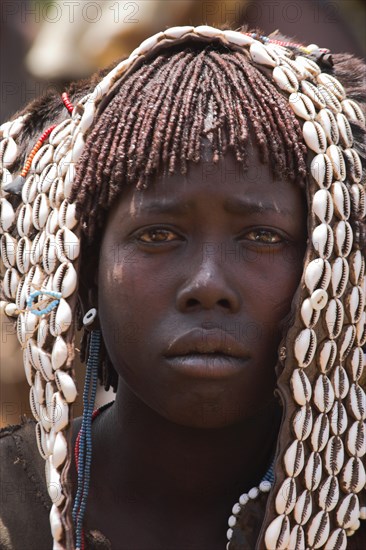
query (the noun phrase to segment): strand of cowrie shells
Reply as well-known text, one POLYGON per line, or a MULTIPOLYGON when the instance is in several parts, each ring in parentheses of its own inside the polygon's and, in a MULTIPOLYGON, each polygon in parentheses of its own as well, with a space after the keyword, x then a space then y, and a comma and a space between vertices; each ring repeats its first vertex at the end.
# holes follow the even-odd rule
MULTIPOLYGON (((307 266, 304 279, 308 294, 300 309, 304 328, 295 343, 296 366, 292 378, 293 398, 298 407, 293 426, 296 437, 283 456, 287 485, 278 489, 275 503, 277 516, 266 529, 265 539, 266 549, 305 548, 305 529, 308 522, 306 545, 312 548, 346 548, 346 534, 357 529, 359 518, 364 519, 365 509, 359 510, 357 495, 365 476, 361 460, 365 438, 363 390, 358 383, 363 368, 361 347, 365 341, 364 280, 365 261, 359 250, 352 251, 352 229, 348 221, 351 209, 362 218, 365 214, 365 190, 361 183, 362 167, 357 152, 352 148, 353 140, 348 119, 364 123, 362 111, 357 103, 346 98, 342 85, 330 75, 321 73, 317 64, 302 56, 294 57, 290 50, 282 46, 261 42, 240 32, 219 30, 208 26, 171 28, 147 39, 124 61, 115 67, 73 110, 71 117, 58 125, 49 136, 48 142, 36 154, 22 190, 22 205, 16 216, 11 203, 4 196, 1 200, 0 228, 4 234, 1 240, 1 253, 6 269, 3 288, 9 302, 1 304, 7 315, 17 317, 17 335, 23 349, 25 374, 30 387, 30 404, 37 423, 37 441, 41 455, 45 458, 47 483, 53 503, 50 518, 55 550, 63 550, 65 546, 62 516, 65 497, 60 482, 67 453, 66 431, 69 421, 69 409, 76 396, 76 387, 70 375, 66 340, 72 323, 72 312, 69 301, 77 287, 77 273, 74 266, 80 251, 75 206, 68 202, 74 178, 75 166, 83 149, 86 135, 93 122, 100 102, 136 59, 152 51, 161 41, 174 42, 192 34, 203 39, 216 38, 233 47, 247 48, 253 62, 273 69, 273 81, 286 94, 295 113, 304 122, 303 133, 308 149, 315 155, 311 165, 311 173, 319 188, 312 198, 312 212, 319 223, 313 230, 312 240, 316 259, 307 266), (29 295, 40 288, 61 293, 60 304, 47 316, 38 319, 26 307, 29 295), (315 327, 321 317, 326 323, 329 337, 317 347, 315 327), (313 392, 306 370, 315 358, 320 370, 313 392), (337 528, 329 533, 329 515, 340 498, 336 516, 337 528), (354 421, 347 431, 347 414, 343 402, 347 397, 354 421), (319 487, 319 512, 313 515, 313 492, 319 487), (300 473, 304 474, 305 490, 297 497, 297 483, 300 473), (342 500, 337 474, 342 471, 343 488, 347 494, 342 500), (319 413, 314 420, 310 404, 312 399, 319 413), (305 458, 305 449, 309 437, 312 452, 305 458), (343 469, 344 446, 350 457, 343 469), (10 235, 16 223, 19 240, 10 235), (328 476, 322 481, 322 461, 328 476), (328 304, 328 286, 331 290, 331 299, 328 304), (333 366, 339 351, 339 364, 333 366), (340 337, 341 345, 338 351, 336 342, 340 337), (346 174, 345 158, 349 167, 346 174), (348 322, 342 330, 345 317, 348 322)), ((2 186, 12 182, 13 177, 9 170, 17 157, 16 138, 26 121, 26 116, 0 126, 0 156, 3 163, 2 186)))

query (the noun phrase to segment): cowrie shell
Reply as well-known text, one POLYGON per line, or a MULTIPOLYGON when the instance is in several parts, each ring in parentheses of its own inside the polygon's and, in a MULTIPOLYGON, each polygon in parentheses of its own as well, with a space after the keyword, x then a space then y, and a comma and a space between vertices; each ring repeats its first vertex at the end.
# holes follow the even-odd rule
POLYGON ((340 472, 344 462, 344 448, 342 440, 339 436, 332 436, 329 440, 326 447, 324 455, 324 464, 325 468, 329 475, 336 476, 340 472))
POLYGON ((275 548, 278 550, 287 550, 290 537, 290 523, 287 515, 281 514, 274 519, 270 524, 266 530, 265 535, 265 542, 266 548, 275 548))
POLYGON ((347 537, 345 531, 342 529, 338 528, 333 531, 330 535, 326 544, 324 550, 334 550, 334 548, 336 548, 340 550, 346 550, 347 544, 347 537))
POLYGON ((19 311, 17 305, 13 303, 11 303, 3 302, 2 300, 1 305, 2 309, 4 312, 8 317, 17 317, 19 313, 19 311))
MULTIPOLYGON (((144 54, 148 52, 152 49, 157 45, 159 41, 165 37, 164 32, 159 32, 143 41, 137 49, 132 52, 131 56, 144 54)), ((200 28, 200 27, 196 27, 192 30, 196 33, 197 33, 197 29, 200 28)), ((215 33, 217 34, 220 32, 218 31, 215 33)), ((201 27, 205 27, 206 26, 201 26, 201 27)), ((201 31, 204 32, 204 30, 201 31)))
POLYGON ((331 192, 333 200, 334 206, 334 210, 337 217, 343 220, 347 220, 350 216, 351 204, 350 196, 347 187, 341 182, 335 181, 331 187, 331 192))
POLYGON ((337 122, 334 114, 327 108, 322 108, 316 116, 316 120, 322 127, 325 133, 328 143, 337 145, 339 141, 339 130, 337 122))
POLYGON ((67 169, 64 180, 64 190, 63 188, 64 197, 67 201, 70 198, 75 177, 76 172, 75 163, 71 161, 67 169))
POLYGON ((364 423, 360 422, 354 422, 351 427, 350 427, 346 437, 346 445, 350 455, 360 458, 364 456, 366 452, 366 427, 364 423))
POLYGON ((42 405, 45 401, 45 388, 44 381, 40 372, 38 370, 35 374, 34 387, 34 395, 36 402, 40 405, 42 405))
POLYGON ((328 261, 321 258, 316 259, 311 261, 307 266, 305 272, 305 283, 311 295, 318 287, 326 290, 329 284, 331 277, 331 269, 330 265, 328 261))
POLYGON ((8 122, 1 125, 0 128, 0 132, 2 133, 3 137, 12 137, 14 138, 18 136, 24 125, 25 119, 26 121, 26 117, 27 116, 23 115, 14 120, 8 122))
POLYGON ((31 250, 30 260, 33 265, 39 263, 42 257, 46 236, 45 232, 44 231, 42 232, 37 234, 35 238, 32 243, 31 250))
POLYGON ((326 105, 325 101, 322 95, 319 91, 317 87, 313 84, 305 80, 304 79, 301 83, 301 88, 302 92, 310 98, 316 107, 316 108, 321 109, 325 109, 326 105))
POLYGON ((49 235, 45 237, 42 257, 43 265, 44 269, 47 274, 51 274, 55 271, 57 263, 58 263, 57 248, 56 240, 54 235, 49 235))
POLYGON ((306 78, 311 78, 311 74, 309 72, 301 63, 297 63, 295 60, 291 59, 288 57, 282 56, 284 57, 280 57, 280 64, 281 66, 285 66, 291 69, 295 74, 299 81, 300 81, 306 78))
POLYGON ((285 91, 288 93, 296 93, 299 87, 299 83, 295 73, 289 67, 283 66, 276 66, 273 70, 272 76, 275 82, 280 89, 285 91))
POLYGON ((365 124, 365 118, 363 114, 362 110, 359 104, 353 100, 347 99, 346 99, 341 102, 342 110, 347 117, 349 119, 356 122, 363 124, 365 124))
POLYGON ((318 154, 325 153, 327 146, 327 142, 325 133, 320 124, 314 121, 307 120, 304 124, 302 129, 305 142, 308 148, 318 154))
POLYGON ((303 56, 297 56, 296 59, 296 63, 301 66, 313 76, 316 76, 320 74, 321 70, 319 66, 313 61, 303 56))
POLYGON ((36 425, 36 439, 39 452, 43 459, 46 460, 49 455, 48 454, 46 438, 46 433, 41 423, 39 421, 36 425))
POLYGON ((72 313, 71 309, 69 305, 65 299, 61 298, 60 302, 56 309, 52 310, 51 314, 50 323, 50 332, 54 337, 59 336, 67 331, 70 327, 72 323, 72 313))
POLYGON ((334 339, 338 337, 342 329, 344 320, 344 310, 342 302, 337 298, 332 298, 329 302, 326 309, 325 316, 325 323, 329 338, 334 339))
POLYGON ((342 113, 338 113, 336 116, 338 126, 341 145, 345 148, 350 148, 353 144, 353 134, 349 123, 346 117, 342 113))
POLYGON ((296 501, 296 483, 294 479, 289 477, 284 480, 277 494, 275 501, 275 505, 277 514, 289 514, 293 509, 295 505, 296 501))
POLYGON ((36 198, 34 202, 33 209, 33 224, 38 230, 42 230, 46 224, 50 209, 49 201, 47 195, 44 193, 40 193, 36 198))
POLYGON ((53 158, 54 162, 58 164, 61 160, 68 152, 71 148, 72 139, 73 139, 71 135, 68 135, 59 143, 55 150, 53 158))
POLYGON ((33 336, 34 333, 37 328, 39 320, 37 316, 32 313, 28 311, 24 313, 20 313, 17 319, 17 336, 18 340, 22 347, 24 347, 28 339, 33 336))
POLYGON ((60 143, 62 141, 69 135, 71 134, 73 126, 72 121, 73 120, 67 119, 66 120, 57 125, 51 133, 49 137, 49 143, 55 147, 57 147, 60 143))
POLYGON ((333 250, 334 239, 332 230, 330 226, 326 223, 322 223, 315 228, 312 234, 312 240, 313 246, 319 256, 324 259, 328 259, 330 256, 333 250))
POLYGON ((39 403, 36 401, 34 391, 34 386, 32 386, 31 385, 29 398, 31 411, 34 417, 37 421, 40 421, 39 413, 40 407, 39 403))
POLYGON ((80 250, 80 243, 79 239, 71 230, 66 227, 64 227, 58 231, 56 235, 56 240, 58 257, 60 261, 75 260, 79 256, 80 250))
POLYGON ((201 25, 194 28, 194 32, 202 36, 209 37, 215 37, 222 36, 222 31, 211 26, 205 25, 201 25))
POLYGON ((65 363, 67 359, 68 355, 68 350, 67 345, 64 339, 59 335, 55 340, 52 350, 51 359, 53 369, 56 370, 62 367, 65 363))
POLYGON ((289 102, 290 106, 298 117, 309 121, 314 119, 316 113, 315 108, 313 103, 307 95, 297 92, 289 95, 289 102))
POLYGON ((347 462, 344 467, 341 474, 341 486, 343 490, 348 493, 357 493, 361 491, 365 487, 366 479, 365 469, 363 463, 359 457, 351 457, 347 462))
POLYGON ((296 437, 299 441, 303 441, 307 439, 311 432, 313 421, 312 410, 307 404, 298 409, 293 417, 292 422, 292 426, 294 433, 296 437))
POLYGON ((39 175, 37 174, 31 174, 30 176, 26 178, 26 180, 22 189, 22 198, 24 203, 32 203, 37 195, 39 182, 39 175))
POLYGON ((366 312, 363 312, 360 320, 357 324, 356 329, 356 333, 358 345, 363 346, 366 342, 366 312))
POLYGON ((20 272, 24 274, 29 270, 30 264, 31 241, 25 236, 18 241, 18 244, 16 254, 16 259, 17 267, 20 272))
POLYGON ((364 187, 360 184, 353 184, 351 187, 350 193, 352 205, 352 209, 358 219, 364 219, 366 215, 366 192, 364 187))
POLYGON ((362 387, 357 384, 352 384, 350 388, 348 398, 349 402, 350 410, 352 414, 355 419, 361 421, 365 420, 366 416, 365 410, 366 404, 366 398, 365 393, 362 388, 362 387))
POLYGON ((62 538, 63 533, 63 529, 61 520, 61 516, 57 506, 53 503, 50 513, 50 517, 49 515, 52 536, 56 541, 60 541, 62 538))
POLYGON ((20 236, 28 236, 33 228, 32 215, 32 208, 30 204, 26 204, 21 207, 18 216, 17 225, 17 229, 20 236))
POLYGON ((337 353, 337 347, 336 343, 332 340, 326 340, 321 343, 318 349, 317 354, 317 362, 319 366, 322 373, 326 373, 330 371, 334 364, 337 353))
POLYGON ((349 274, 349 267, 348 263, 346 259, 342 257, 337 257, 334 261, 332 266, 331 283, 331 291, 333 297, 340 298, 343 294, 345 289, 348 282, 349 274))
POLYGON ((7 232, 12 226, 14 222, 15 218, 15 213, 13 208, 10 202, 4 198, 0 198, 0 227, 3 232, 7 232))
POLYGON ((363 373, 365 360, 364 359, 363 352, 361 347, 357 347, 352 350, 347 359, 347 368, 353 381, 358 381, 361 377, 363 373))
POLYGON ((262 65, 270 67, 274 67, 279 65, 279 57, 272 51, 268 49, 262 44, 256 41, 251 44, 249 49, 251 58, 253 62, 262 65))
POLYGON ((315 549, 320 548, 324 545, 328 538, 330 530, 330 521, 328 512, 324 511, 319 511, 316 515, 311 521, 307 529, 307 542, 310 547, 315 549))
POLYGON ((37 348, 37 346, 35 340, 31 338, 27 341, 26 350, 27 350, 28 358, 35 370, 37 370, 37 364, 36 366, 35 356, 37 348))
POLYGON ((311 329, 306 328, 300 332, 298 336, 295 341, 294 354, 299 366, 304 368, 308 366, 311 362, 314 356, 316 348, 317 342, 316 336, 315 332, 311 329))
POLYGON ((56 209, 52 209, 47 219, 46 225, 45 228, 46 235, 55 235, 57 231, 58 227, 58 210, 56 209))
POLYGON ((292 530, 291 533, 290 537, 289 548, 293 548, 304 549, 306 548, 305 541, 305 535, 303 527, 299 525, 295 525, 292 530))
POLYGON ((346 177, 346 170, 344 158, 341 149, 336 145, 330 145, 327 150, 327 156, 330 160, 332 165, 333 171, 334 176, 337 180, 344 181, 346 177))
POLYGON ((49 480, 47 484, 47 489, 50 497, 54 505, 60 507, 64 501, 65 497, 62 492, 61 478, 50 457, 46 460, 46 464, 49 463, 49 471, 48 476, 49 480))
POLYGON ((13 138, 11 137, 7 137, 0 141, 0 161, 3 167, 8 168, 13 164, 17 157, 18 152, 18 148, 13 138))
POLYGON ((57 292, 61 292, 63 298, 67 298, 75 291, 77 284, 77 275, 75 270, 73 266, 70 262, 64 262, 58 267, 54 276, 53 283, 53 289, 57 292))
POLYGON ((328 189, 332 183, 333 177, 333 166, 330 158, 325 154, 318 154, 312 159, 310 170, 312 175, 314 179, 317 183, 320 188, 328 189))
POLYGON ((33 158, 31 167, 34 172, 40 175, 44 169, 53 161, 54 148, 51 144, 47 144, 42 146, 33 158))
POLYGON ((349 382, 346 371, 343 366, 338 365, 332 372, 332 382, 334 389, 334 394, 337 399, 344 399, 349 391, 349 382))
POLYGON ((16 240, 7 233, 5 233, 1 238, 1 258, 6 268, 10 268, 14 267, 16 260, 16 240))
POLYGON ((37 347, 42 348, 45 344, 49 336, 49 326, 47 318, 41 318, 39 324, 37 334, 37 347))
POLYGON ((318 377, 318 378, 315 384, 313 395, 314 404, 320 412, 326 413, 330 411, 333 405, 334 401, 334 393, 332 385, 328 377, 324 373, 318 377))
POLYGON ((49 193, 49 197, 50 205, 54 208, 59 208, 59 207, 64 199, 64 184, 62 178, 58 177, 52 182, 52 184, 49 193))
POLYGON ((77 225, 78 221, 76 217, 76 208, 74 203, 70 203, 66 200, 64 200, 61 205, 59 209, 59 224, 60 228, 66 227, 69 229, 73 229, 77 225))
POLYGON ((347 325, 343 330, 339 339, 340 349, 339 356, 341 362, 348 355, 353 345, 355 339, 356 333, 356 328, 352 325, 347 325))
POLYGON ((54 374, 52 368, 51 358, 50 354, 40 348, 36 347, 33 351, 33 354, 36 367, 41 373, 45 381, 49 381, 54 379, 54 374))
POLYGON ((318 85, 318 89, 319 91, 322 95, 325 101, 327 107, 335 114, 339 113, 342 111, 342 107, 340 102, 336 96, 330 88, 326 86, 322 85, 318 85))
MULTIPOLYGON (((306 490, 301 493, 295 505, 294 512, 295 521, 300 525, 305 525, 309 519, 311 515, 312 509, 312 500, 310 492, 306 490)), ((321 460, 320 462, 320 469, 321 467, 321 460)))
POLYGON ((364 294, 360 286, 353 286, 347 293, 345 297, 345 311, 350 322, 355 324, 361 319, 361 315, 364 310, 365 305, 364 294))
POLYGON ((331 429, 334 435, 340 435, 344 433, 347 428, 348 422, 347 413, 343 404, 339 401, 335 401, 334 405, 330 414, 330 423, 331 429))
MULTIPOLYGON (((185 35, 185 34, 193 32, 194 28, 193 26, 175 26, 177 27, 172 27, 164 31, 164 34, 166 38, 174 39, 178 39, 185 35)), ((241 33, 233 31, 223 31, 223 34, 227 37, 229 41, 234 43, 238 43, 238 45, 243 45, 248 44, 253 42, 254 40, 253 38, 247 37, 241 33), (239 40, 243 35, 243 39, 248 38, 250 42, 245 42, 242 44, 239 42, 235 42, 234 39, 239 40)))
POLYGON ((332 198, 329 192, 325 189, 319 189, 314 195, 313 199, 312 208, 313 212, 321 222, 326 223, 330 223, 333 216, 333 205, 332 198))
POLYGON ((312 395, 312 391, 309 379, 305 373, 302 369, 295 369, 293 372, 290 383, 294 400, 300 405, 304 405, 310 401, 312 395))
POLYGON ((326 73, 320 73, 316 79, 318 83, 323 85, 330 89, 335 96, 340 100, 345 99, 346 95, 344 88, 338 79, 326 73))
POLYGON ((304 446, 302 441, 295 440, 289 447, 286 451, 284 457, 284 464, 287 475, 291 477, 297 477, 303 469, 304 465, 304 446))
POLYGON ((62 430, 68 425, 69 421, 69 407, 67 403, 61 395, 60 392, 55 392, 52 399, 53 403, 52 423, 54 432, 57 433, 62 430))
POLYGON ((71 403, 75 401, 77 395, 77 391, 75 383, 70 375, 64 371, 58 369, 55 373, 55 379, 58 390, 61 392, 68 403, 71 403))
POLYGON ((353 234, 352 229, 350 225, 347 221, 340 221, 335 225, 334 230, 334 240, 335 248, 336 252, 339 256, 346 257, 350 254, 352 248, 353 240, 353 234))
POLYGON ((347 529, 356 522, 359 516, 359 501, 357 495, 351 493, 344 498, 341 502, 336 514, 336 519, 339 526, 347 529))
POLYGON ((38 188, 38 193, 47 193, 49 190, 53 181, 57 178, 57 165, 55 162, 51 164, 46 166, 40 175, 37 190, 38 188))
POLYGON ((326 414, 322 413, 315 420, 313 424, 313 428, 311 436, 311 443, 313 450, 317 452, 321 452, 324 448, 329 439, 329 422, 328 418, 326 414))
POLYGON ((59 468, 65 462, 67 455, 67 443, 63 434, 60 430, 56 435, 53 450, 53 461, 56 468, 59 468))
POLYGON ((26 308, 26 304, 28 299, 31 292, 31 286, 28 279, 24 275, 19 282, 17 289, 16 294, 15 300, 19 310, 23 310, 26 308))
POLYGON ((27 275, 27 282, 30 286, 30 290, 33 292, 34 290, 38 290, 42 285, 45 278, 45 274, 39 266, 38 265, 36 266, 32 266, 29 271, 27 275))
POLYGON ((11 184, 13 180, 13 177, 9 170, 5 169, 7 168, 2 167, 1 181, 0 188, 4 188, 6 186, 11 184))
POLYGON ((23 351, 23 361, 24 369, 27 381, 30 387, 31 386, 32 386, 34 382, 35 370, 32 365, 26 347, 23 351))
POLYGON ((303 302, 301 308, 301 317, 304 323, 304 324, 307 328, 311 328, 315 326, 319 319, 320 315, 320 311, 313 308, 310 298, 303 300, 303 302))

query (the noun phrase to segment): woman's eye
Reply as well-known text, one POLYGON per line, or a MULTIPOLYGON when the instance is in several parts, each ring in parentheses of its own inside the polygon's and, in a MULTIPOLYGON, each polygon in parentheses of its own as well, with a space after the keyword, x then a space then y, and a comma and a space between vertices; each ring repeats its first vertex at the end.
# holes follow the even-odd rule
POLYGON ((138 239, 144 243, 148 243, 169 242, 175 240, 178 236, 173 232, 166 229, 153 229, 149 230, 145 230, 138 235, 138 239))
POLYGON ((266 244, 275 244, 285 241, 279 234, 274 231, 262 229, 258 229, 247 232, 244 237, 249 240, 266 244))

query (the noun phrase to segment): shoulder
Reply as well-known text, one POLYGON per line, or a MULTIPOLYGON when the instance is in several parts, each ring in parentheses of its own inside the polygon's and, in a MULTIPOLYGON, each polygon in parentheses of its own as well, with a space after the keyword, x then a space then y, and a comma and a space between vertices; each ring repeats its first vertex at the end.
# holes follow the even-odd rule
POLYGON ((0 472, 1 494, 0 521, 0 550, 23 550, 26 544, 27 549, 48 550, 52 545, 49 524, 49 512, 51 504, 47 491, 44 475, 44 461, 38 451, 35 435, 35 421, 23 420, 20 425, 6 427, 0 431, 0 472))

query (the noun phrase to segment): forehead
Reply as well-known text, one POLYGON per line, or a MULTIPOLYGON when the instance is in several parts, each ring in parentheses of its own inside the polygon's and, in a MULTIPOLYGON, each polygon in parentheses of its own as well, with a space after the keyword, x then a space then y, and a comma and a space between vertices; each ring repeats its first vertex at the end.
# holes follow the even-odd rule
POLYGON ((122 216, 136 217, 147 214, 166 213, 182 215, 191 211, 201 212, 205 209, 225 208, 229 213, 240 213, 245 211, 258 213, 271 211, 287 215, 292 215, 301 209, 303 214, 306 210, 306 200, 303 192, 298 185, 288 181, 284 178, 274 178, 270 166, 262 162, 257 148, 248 142, 248 166, 244 167, 243 163, 237 161, 233 152, 229 150, 217 163, 212 161, 212 148, 208 139, 202 140, 201 160, 197 163, 189 162, 187 173, 183 174, 176 172, 172 175, 161 173, 153 177, 146 190, 140 191, 131 186, 124 190, 115 208, 119 211, 122 216), (236 202, 240 207, 235 208, 236 202))

